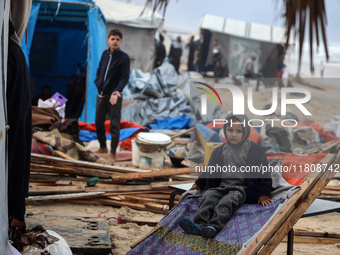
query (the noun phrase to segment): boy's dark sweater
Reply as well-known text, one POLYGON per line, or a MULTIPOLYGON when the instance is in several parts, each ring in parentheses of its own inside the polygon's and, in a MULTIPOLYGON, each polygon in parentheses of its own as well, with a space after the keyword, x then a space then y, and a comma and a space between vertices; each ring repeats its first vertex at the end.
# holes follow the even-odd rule
MULTIPOLYGON (((251 178, 247 179, 247 188, 246 199, 245 203, 251 204, 253 203, 257 203, 260 195, 266 195, 270 196, 272 184, 272 180, 270 177, 270 172, 266 172, 265 174, 261 175, 261 178, 251 178)), ((251 147, 248 154, 247 161, 249 166, 259 166, 264 165, 268 166, 269 164, 266 157, 266 148, 263 147, 255 143, 251 142, 251 147)), ((205 188, 207 189, 217 187, 220 185, 221 179, 216 174, 216 178, 206 178, 206 173, 202 173, 199 177, 195 182, 202 190, 205 188)), ((221 145, 214 150, 210 158, 208 165, 213 166, 217 165, 222 166, 224 165, 222 157, 223 145, 221 145)))
POLYGON ((119 49, 114 52, 110 52, 108 48, 102 54, 98 69, 97 68, 96 78, 94 82, 96 85, 98 90, 98 94, 103 96, 108 95, 116 91, 122 93, 122 91, 128 82, 129 78, 130 68, 130 59, 128 55, 124 52, 119 49), (107 74, 106 80, 104 82, 105 75, 110 57, 111 53, 111 60, 107 74))

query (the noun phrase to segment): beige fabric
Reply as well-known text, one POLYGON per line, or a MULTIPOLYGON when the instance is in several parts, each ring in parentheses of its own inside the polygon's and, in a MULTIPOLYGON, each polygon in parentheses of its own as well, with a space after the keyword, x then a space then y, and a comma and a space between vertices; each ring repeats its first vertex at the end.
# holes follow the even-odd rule
POLYGON ((37 132, 33 133, 33 137, 40 141, 48 144, 52 146, 56 149, 60 151, 77 160, 84 160, 100 164, 109 165, 112 163, 98 156, 89 150, 85 147, 75 142, 70 139, 70 135, 66 134, 62 134, 56 129, 53 130, 48 132, 37 132))
POLYGON ((32 4, 32 0, 11 0, 10 9, 10 19, 12 22, 15 28, 15 33, 10 38, 20 46, 20 42, 22 38, 23 37, 28 23, 31 11, 32 4))

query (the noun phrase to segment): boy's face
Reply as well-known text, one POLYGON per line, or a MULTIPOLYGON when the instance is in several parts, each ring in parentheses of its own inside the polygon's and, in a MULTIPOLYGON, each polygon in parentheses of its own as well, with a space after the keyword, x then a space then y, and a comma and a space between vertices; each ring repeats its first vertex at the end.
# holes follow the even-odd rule
POLYGON ((227 139, 230 143, 235 145, 241 142, 243 135, 243 128, 242 124, 232 124, 232 126, 227 126, 226 129, 226 133, 227 139))
POLYGON ((120 36, 116 35, 111 35, 107 40, 107 42, 109 46, 111 52, 112 52, 118 49, 120 46, 122 42, 122 38, 121 40, 120 36))

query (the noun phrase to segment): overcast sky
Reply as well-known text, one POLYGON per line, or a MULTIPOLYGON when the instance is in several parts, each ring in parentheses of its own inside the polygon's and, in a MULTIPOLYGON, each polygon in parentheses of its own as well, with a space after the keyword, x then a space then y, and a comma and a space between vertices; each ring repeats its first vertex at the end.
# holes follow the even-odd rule
MULTIPOLYGON (((250 22, 275 26, 284 26, 284 22, 281 16, 282 12, 282 6, 283 0, 200 0, 170 0, 165 16, 165 28, 175 28, 191 32, 195 30, 199 25, 200 20, 203 14, 208 14, 250 22)), ((340 0, 325 0, 328 21, 327 32, 327 36, 330 43, 340 43, 340 35, 339 30, 340 20, 339 16, 340 10, 340 0)), ((137 3, 141 5, 145 4, 146 0, 121 0, 119 1, 137 3)))

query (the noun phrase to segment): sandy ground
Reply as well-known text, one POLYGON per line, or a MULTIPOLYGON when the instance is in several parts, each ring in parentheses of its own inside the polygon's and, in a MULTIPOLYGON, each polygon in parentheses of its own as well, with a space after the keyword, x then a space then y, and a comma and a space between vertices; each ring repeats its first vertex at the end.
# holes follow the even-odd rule
MULTIPOLYGON (((27 213, 33 214, 80 216, 98 217, 101 213, 102 217, 120 217, 132 220, 149 221, 158 222, 164 215, 134 210, 126 207, 118 208, 103 206, 69 204, 52 202, 36 202, 27 205, 27 213)), ((309 80, 310 84, 316 83, 325 90, 321 90, 298 84, 293 86, 307 88, 311 93, 311 100, 305 106, 312 114, 312 116, 305 116, 296 108, 288 108, 299 117, 300 121, 314 122, 323 125, 331 121, 335 116, 340 114, 340 102, 339 104, 340 89, 326 85, 321 84, 315 80, 309 80)), ((130 248, 128 247, 152 229, 152 227, 145 225, 140 226, 134 223, 128 223, 120 226, 114 219, 108 220, 110 235, 113 247, 112 254, 125 254, 130 248)), ((335 213, 328 214, 301 219, 297 222, 296 227, 305 228, 320 232, 327 232, 340 234, 340 214, 335 213)), ((340 254, 340 245, 327 245, 294 243, 294 255, 307 254, 311 255, 322 254, 340 254)), ((260 109, 268 102, 272 92, 271 89, 264 89, 262 85, 259 92, 254 91, 254 106, 260 109)), ((218 91, 223 99, 223 109, 227 112, 232 109, 232 102, 230 92, 225 89, 219 89, 218 91)), ((286 254, 286 243, 281 243, 276 249, 273 254, 286 254)), ((246 114, 249 114, 250 119, 253 118, 246 106, 246 114)), ((246 91, 248 85, 243 85, 241 90, 246 91)), ((278 116, 268 116, 268 118, 275 118, 278 116)), ((212 85, 212 80, 208 81, 212 85)), ((255 83, 251 85, 255 88, 255 83)))

